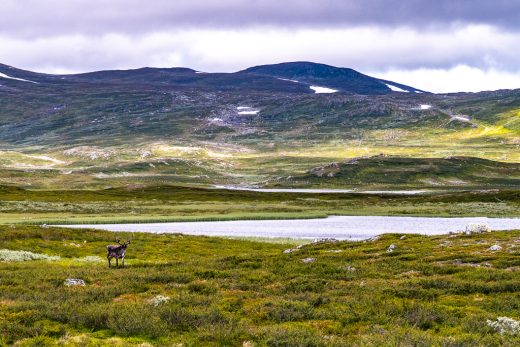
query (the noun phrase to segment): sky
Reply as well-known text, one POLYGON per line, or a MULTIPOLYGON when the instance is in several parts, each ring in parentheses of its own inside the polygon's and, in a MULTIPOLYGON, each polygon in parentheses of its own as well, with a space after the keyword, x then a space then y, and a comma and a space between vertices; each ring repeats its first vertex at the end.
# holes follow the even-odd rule
POLYGON ((224 0, 0 0, 0 63, 34 71, 52 73, 70 73, 114 69, 126 69, 146 66, 159 67, 186 67, 209 72, 234 72, 251 66, 291 61, 312 61, 342 67, 349 67, 370 75, 402 83, 433 92, 478 91, 520 87, 520 0, 224 0))

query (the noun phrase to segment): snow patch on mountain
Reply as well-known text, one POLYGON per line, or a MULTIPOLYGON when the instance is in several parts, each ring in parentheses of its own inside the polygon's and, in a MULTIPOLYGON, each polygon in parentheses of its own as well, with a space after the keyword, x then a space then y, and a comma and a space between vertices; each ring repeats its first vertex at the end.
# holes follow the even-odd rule
POLYGON ((311 89, 315 91, 315 94, 322 94, 335 93, 339 91, 330 88, 315 86, 310 86, 310 90, 311 89))
POLYGON ((290 79, 282 78, 278 78, 279 80, 292 82, 296 83, 300 83, 299 81, 290 79))
POLYGON ((432 105, 425 104, 421 104, 420 107, 421 110, 428 110, 432 108, 432 105))
POLYGON ((259 110, 256 110, 251 107, 241 106, 240 105, 237 109, 239 115, 255 115, 259 113, 259 110))
POLYGON ((393 91, 398 92, 410 93, 408 92, 410 91, 402 89, 394 85, 389 84, 385 83, 385 85, 393 91))
POLYGON ((464 122, 471 122, 470 118, 468 116, 460 115, 452 115, 451 118, 452 120, 456 120, 464 122))
POLYGON ((7 75, 0 72, 0 77, 3 78, 15 80, 26 82, 28 82, 38 84, 38 82, 36 82, 24 79, 12 77, 7 75))

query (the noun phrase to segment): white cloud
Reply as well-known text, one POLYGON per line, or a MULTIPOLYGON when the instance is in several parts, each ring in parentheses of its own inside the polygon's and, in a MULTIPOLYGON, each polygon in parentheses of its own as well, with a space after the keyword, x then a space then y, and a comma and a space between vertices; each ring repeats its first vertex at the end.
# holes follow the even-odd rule
POLYGON ((430 91, 463 91, 520 87, 518 81, 520 57, 512 47, 520 47, 520 35, 484 25, 459 26, 448 31, 425 30, 419 31, 408 28, 387 29, 374 27, 323 29, 285 29, 262 26, 239 30, 223 29, 214 30, 204 29, 166 30, 138 35, 109 33, 102 35, 65 35, 44 37, 33 39, 0 35, 0 62, 26 69, 52 73, 81 72, 105 69, 122 69, 149 66, 163 67, 184 66, 207 72, 234 71, 255 65, 281 62, 306 60, 347 67, 430 91))
POLYGON ((485 90, 512 89, 520 88, 520 69, 515 72, 506 72, 497 70, 492 68, 483 70, 462 65, 447 69, 428 69, 406 70, 392 70, 382 73, 374 72, 373 75, 377 77, 396 81, 432 92, 442 93, 463 91, 470 92, 476 92, 485 90))

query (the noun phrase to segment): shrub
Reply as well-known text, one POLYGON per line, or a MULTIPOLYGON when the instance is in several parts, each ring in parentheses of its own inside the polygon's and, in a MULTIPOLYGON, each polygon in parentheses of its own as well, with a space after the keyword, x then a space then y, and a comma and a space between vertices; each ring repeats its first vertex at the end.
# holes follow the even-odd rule
POLYGON ((280 302, 270 302, 265 305, 263 309, 265 313, 267 318, 272 321, 280 323, 281 322, 300 321, 312 318, 313 310, 310 305, 304 302, 292 301, 282 301, 280 302))
POLYGON ((202 294, 209 294, 216 293, 217 289, 206 281, 194 281, 188 285, 188 290, 195 293, 202 294))
POLYGON ((121 305, 112 308, 107 323, 108 328, 112 330, 117 334, 123 336, 135 336, 142 335, 154 338, 168 335, 168 328, 165 322, 160 319, 156 314, 141 305, 121 305))

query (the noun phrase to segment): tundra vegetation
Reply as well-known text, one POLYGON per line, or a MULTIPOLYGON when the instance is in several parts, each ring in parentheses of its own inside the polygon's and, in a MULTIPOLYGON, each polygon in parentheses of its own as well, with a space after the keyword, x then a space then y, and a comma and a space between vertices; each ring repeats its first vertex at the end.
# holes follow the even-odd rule
POLYGON ((315 346, 370 345, 519 346, 519 231, 474 234, 436 237, 388 235, 369 242, 312 244, 299 247, 296 240, 240 240, 172 235, 136 234, 123 269, 106 268, 105 246, 116 238, 113 233, 36 227, 45 224, 310 218, 340 215, 465 216, 520 216, 520 90, 436 95, 401 86, 410 92, 393 92, 380 81, 348 70, 304 62, 249 69, 235 74, 197 74, 191 69, 143 69, 60 76, 33 73, 0 64, 0 72, 19 79, 2 79, 0 95, 0 345, 39 346, 152 346, 315 346), (281 188, 337 188, 357 190, 427 190, 422 195, 267 193, 213 189, 216 184, 281 188), (339 90, 331 94, 314 94, 307 83, 339 90))
MULTIPOLYGON (((519 344, 520 280, 520 231, 434 236, 388 234, 365 242, 327 242, 306 244, 289 253, 283 251, 295 245, 169 234, 155 235, 136 233, 127 254, 127 267, 108 269, 103 259, 107 241, 116 238, 111 232, 17 225, 0 227, 0 249, 12 252, 29 252, 41 255, 0 260, 0 345, 33 346, 362 346, 515 346, 519 344), (66 285, 66 279, 73 279, 81 285, 66 285), (489 250, 492 245, 501 245, 500 251, 489 250)), ((117 235, 123 238, 131 236, 123 233, 117 235)))

